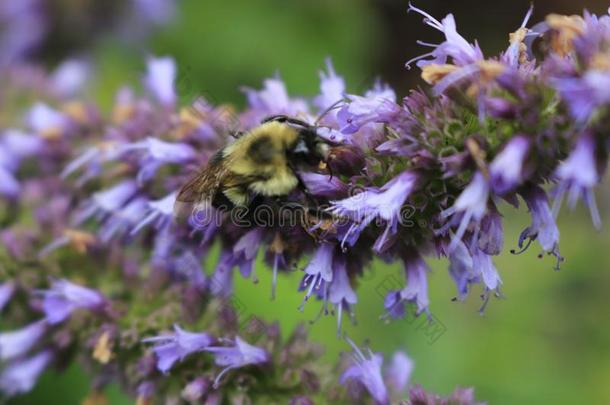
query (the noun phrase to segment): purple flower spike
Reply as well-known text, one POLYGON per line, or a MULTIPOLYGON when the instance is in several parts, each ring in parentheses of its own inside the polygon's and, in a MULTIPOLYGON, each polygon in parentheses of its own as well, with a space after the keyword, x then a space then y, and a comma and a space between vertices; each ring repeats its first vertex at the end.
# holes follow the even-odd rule
POLYGON ((71 314, 74 310, 82 308, 94 311, 99 311, 105 306, 106 301, 102 295, 97 291, 83 287, 66 280, 53 280, 50 289, 40 291, 44 298, 43 308, 48 324, 56 324, 65 321, 71 314))
POLYGON ((353 364, 344 371, 340 378, 339 383, 344 384, 349 380, 354 380, 366 388, 378 405, 385 405, 389 404, 389 398, 382 374, 381 370, 383 362, 383 358, 381 354, 373 353, 369 348, 367 352, 368 357, 359 349, 351 339, 346 338, 347 342, 351 345, 354 351, 353 356, 353 364))
POLYGON ((593 187, 598 184, 600 176, 598 172, 594 138, 589 134, 584 134, 579 139, 574 150, 567 159, 558 168, 556 172, 556 176, 560 181, 557 192, 557 196, 553 206, 553 213, 556 218, 564 196, 568 192, 568 206, 572 209, 574 208, 578 199, 582 197, 590 211, 593 223, 596 228, 601 228, 601 219, 597 207, 593 191, 593 187))
POLYGON ((174 88, 174 84, 176 77, 176 66, 174 60, 170 57, 162 57, 160 58, 149 58, 147 65, 147 73, 144 79, 144 83, 149 92, 156 98, 158 102, 167 107, 172 107, 176 102, 176 96, 174 88))
POLYGON ((181 361, 190 354, 204 350, 213 343, 214 339, 209 335, 205 333, 198 333, 188 332, 184 330, 177 325, 174 325, 174 333, 143 339, 143 343, 155 343, 153 350, 157 357, 157 367, 162 373, 167 374, 176 361, 181 361))
POLYGON ((4 310, 3 309, 8 303, 11 299, 15 291, 15 285, 12 281, 8 281, 1 284, 0 285, 0 311, 4 310))
POLYGON ((51 352, 47 350, 25 359, 21 359, 10 363, 5 367, 0 375, 0 390, 9 396, 20 394, 28 392, 33 388, 42 372, 47 368, 53 357, 51 352))
POLYGON ((0 333, 0 360, 5 361, 13 359, 24 355, 36 344, 46 331, 47 327, 47 322, 43 319, 30 324, 18 330, 4 333, 0 333))
POLYGON ((270 361, 270 354, 264 349, 248 344, 237 335, 232 347, 208 347, 205 350, 214 354, 215 358, 215 363, 219 366, 225 367, 214 380, 214 388, 218 388, 222 376, 232 369, 238 368, 250 365, 259 365, 264 364, 270 361))
POLYGON ((502 195, 513 190, 523 182, 523 167, 530 145, 529 139, 524 136, 516 136, 507 143, 502 151, 498 154, 489 167, 491 181, 491 185, 495 193, 502 195))

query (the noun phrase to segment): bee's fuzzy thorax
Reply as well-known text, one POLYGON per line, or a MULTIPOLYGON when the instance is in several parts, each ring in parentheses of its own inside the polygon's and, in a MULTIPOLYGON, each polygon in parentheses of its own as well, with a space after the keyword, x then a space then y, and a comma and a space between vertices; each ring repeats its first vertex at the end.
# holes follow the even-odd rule
POLYGON ((273 121, 259 125, 252 129, 223 150, 223 155, 226 157, 234 153, 239 150, 243 152, 254 152, 255 154, 265 151, 265 147, 273 147, 279 150, 284 149, 295 143, 298 137, 298 131, 289 125, 273 121))

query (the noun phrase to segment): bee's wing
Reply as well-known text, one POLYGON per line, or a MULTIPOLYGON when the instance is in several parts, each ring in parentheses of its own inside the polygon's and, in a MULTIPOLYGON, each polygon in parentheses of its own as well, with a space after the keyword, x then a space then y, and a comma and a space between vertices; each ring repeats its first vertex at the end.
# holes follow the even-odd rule
POLYGON ((202 206, 200 207, 210 206, 213 198, 219 187, 222 182, 222 177, 227 173, 222 164, 211 165, 202 170, 187 182, 179 191, 174 204, 174 217, 179 220, 187 218, 190 216, 196 206, 202 206))

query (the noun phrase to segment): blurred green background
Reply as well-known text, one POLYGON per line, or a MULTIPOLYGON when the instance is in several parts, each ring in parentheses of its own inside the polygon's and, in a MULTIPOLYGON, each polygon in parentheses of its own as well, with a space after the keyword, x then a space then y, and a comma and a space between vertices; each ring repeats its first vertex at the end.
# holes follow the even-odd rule
MULTIPOLYGON (((518 257, 507 253, 516 243, 519 232, 530 223, 526 212, 503 206, 506 227, 505 252, 496 262, 503 278, 505 299, 492 300, 484 316, 477 314, 480 303, 476 290, 464 304, 450 301, 456 293, 444 261, 428 260, 433 270, 430 279, 431 311, 446 330, 441 334, 423 330, 421 321, 396 321, 388 325, 379 319, 384 307, 379 292, 389 281, 402 280, 401 269, 376 262, 370 275, 361 283, 356 311, 358 324, 345 329, 358 344, 367 341, 374 351, 391 352, 402 347, 417 362, 412 381, 438 393, 448 393, 457 385, 475 387, 478 398, 493 404, 539 404, 610 403, 610 254, 610 223, 606 219, 603 231, 595 232, 584 210, 562 211, 559 223, 562 234, 562 254, 568 259, 560 272, 553 272, 551 259, 538 260, 536 247, 518 257)), ((407 1, 385 0, 321 0, 299 1, 273 0, 180 0, 178 15, 173 23, 157 31, 146 44, 127 45, 109 35, 64 48, 55 45, 41 54, 49 65, 71 53, 83 54, 95 63, 98 81, 91 90, 92 96, 109 106, 119 86, 140 80, 146 55, 171 55, 177 59, 183 82, 181 98, 186 103, 202 94, 216 102, 244 103, 240 86, 260 87, 262 80, 279 72, 292 94, 311 96, 318 90, 318 72, 330 55, 338 72, 346 77, 349 92, 364 91, 378 76, 393 85, 401 96, 420 83, 416 69, 407 72, 403 62, 425 51, 414 43, 419 39, 438 43, 440 34, 422 24, 420 17, 406 12, 407 1)), ((486 54, 495 54, 507 45, 508 33, 518 27, 530 3, 526 0, 474 1, 420 1, 415 4, 439 18, 452 11, 456 17, 459 31, 469 40, 477 39, 486 54)), ((304 313, 296 311, 302 295, 295 293, 300 274, 280 278, 277 300, 270 301, 270 273, 259 266, 260 284, 238 279, 236 293, 246 309, 244 317, 252 314, 270 320, 279 319, 285 334, 296 324, 314 318, 319 308, 316 302, 309 302, 304 313)), ((79 404, 88 391, 88 379, 75 367, 61 375, 47 374, 32 394, 13 401, 17 404, 48 403, 79 404)), ((582 1, 535 1, 534 23, 550 12, 579 13, 585 8, 597 13, 605 13, 608 3, 594 0, 582 1)), ((327 346, 326 360, 332 362, 347 346, 336 337, 336 318, 326 317, 309 327, 313 339, 327 346)), ((597 193, 603 217, 610 218, 608 183, 597 193)), ((132 403, 114 387, 109 393, 110 404, 132 403)))

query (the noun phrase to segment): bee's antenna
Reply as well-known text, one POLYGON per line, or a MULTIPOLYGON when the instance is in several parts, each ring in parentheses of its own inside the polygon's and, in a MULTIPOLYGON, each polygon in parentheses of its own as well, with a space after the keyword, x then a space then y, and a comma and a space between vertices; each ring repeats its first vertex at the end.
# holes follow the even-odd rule
POLYGON ((320 121, 331 111, 338 108, 344 103, 346 102, 346 98, 342 98, 337 101, 324 110, 318 117, 312 126, 317 127, 320 121))

